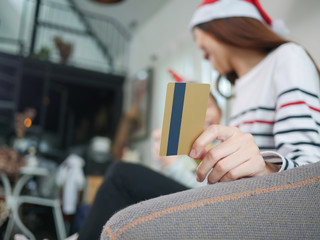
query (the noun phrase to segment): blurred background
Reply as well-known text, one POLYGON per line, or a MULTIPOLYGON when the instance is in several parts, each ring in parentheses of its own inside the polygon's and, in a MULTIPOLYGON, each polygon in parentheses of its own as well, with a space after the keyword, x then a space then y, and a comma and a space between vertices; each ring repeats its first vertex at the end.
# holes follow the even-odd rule
MULTIPOLYGON (((152 153, 151 131, 162 126, 166 84, 174 79, 168 73, 169 67, 189 80, 212 84, 212 89, 224 114, 221 124, 227 124, 229 103, 215 91, 214 85, 217 74, 207 62, 202 59, 201 53, 196 47, 188 27, 189 21, 195 8, 200 4, 202 0, 17 0, 0 0, 0 160, 2 164, 0 171, 7 175, 10 183, 13 187, 26 173, 20 170, 21 166, 33 167, 27 182, 18 197, 23 193, 41 198, 58 199, 66 206, 63 193, 68 177, 59 184, 54 181, 48 181, 48 175, 58 174, 66 166, 70 169, 78 169, 83 180, 80 187, 72 188, 79 197, 76 200, 76 208, 70 212, 63 208, 63 222, 67 235, 76 232, 88 206, 92 203, 96 190, 101 182, 105 171, 111 162, 122 160, 140 163, 155 169, 152 153), (45 178, 38 172, 39 167, 49 170, 45 178), (53 190, 46 194, 40 189, 57 189, 58 184, 58 192, 52 195, 53 190), (13 159, 8 157, 11 150, 18 155, 13 159), (9 163, 14 162, 13 170, 8 170, 9 163)), ((320 30, 320 2, 316 0, 259 0, 272 19, 283 19, 290 30, 288 38, 303 45, 311 54, 316 62, 320 65, 320 30)), ((44 203, 37 204, 25 203, 19 214, 22 220, 35 236, 53 239, 60 238, 50 210, 43 209, 44 203), (46 223, 38 219, 49 219, 46 223)), ((0 238, 4 238, 10 216, 5 219, 4 206, 1 210, 3 219, 0 223, 0 238)), ((232 88, 226 81, 222 81, 220 89, 228 95, 232 88)), ((5 203, 10 193, 2 187, 0 200, 5 203)), ((13 223, 12 233, 22 231, 13 223)), ((7 209, 18 207, 7 203, 7 209)))

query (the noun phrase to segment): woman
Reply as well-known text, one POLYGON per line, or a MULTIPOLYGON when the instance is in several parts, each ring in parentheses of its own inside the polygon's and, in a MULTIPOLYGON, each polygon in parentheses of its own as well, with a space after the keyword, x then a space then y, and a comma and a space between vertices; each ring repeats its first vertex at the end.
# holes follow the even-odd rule
POLYGON ((225 75, 234 85, 235 92, 234 103, 231 115, 230 127, 212 125, 194 142, 190 157, 203 159, 197 170, 197 181, 203 181, 209 172, 208 182, 212 184, 217 182, 230 181, 245 177, 255 177, 289 169, 306 164, 320 161, 320 136, 319 70, 303 48, 282 38, 273 32, 270 27, 272 21, 263 10, 258 1, 252 0, 206 0, 196 11, 191 22, 191 26, 196 43, 203 52, 204 56, 221 75, 225 75), (204 146, 218 138, 222 143, 208 151, 204 146))

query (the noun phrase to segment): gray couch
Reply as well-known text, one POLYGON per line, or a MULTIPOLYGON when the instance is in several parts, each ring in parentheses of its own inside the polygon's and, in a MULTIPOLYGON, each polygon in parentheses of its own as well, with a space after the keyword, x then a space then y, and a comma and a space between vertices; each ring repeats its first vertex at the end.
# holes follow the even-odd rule
POLYGON ((283 172, 261 177, 244 179, 232 182, 216 184, 200 188, 160 197, 131 206, 117 213, 106 223, 101 236, 102 240, 111 239, 205 239, 320 239, 320 162, 283 172))

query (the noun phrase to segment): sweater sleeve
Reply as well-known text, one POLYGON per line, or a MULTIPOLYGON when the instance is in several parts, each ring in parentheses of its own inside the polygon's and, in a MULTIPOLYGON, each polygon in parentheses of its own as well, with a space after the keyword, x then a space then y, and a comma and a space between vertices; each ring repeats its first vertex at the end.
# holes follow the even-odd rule
POLYGON ((276 149, 276 152, 266 152, 262 154, 266 161, 275 162, 282 160, 282 166, 280 171, 290 169, 299 166, 320 161, 320 108, 319 93, 320 89, 319 82, 319 75, 314 64, 304 49, 296 44, 291 44, 280 51, 278 61, 275 67, 273 80, 277 97, 276 102, 276 111, 273 132, 276 149))

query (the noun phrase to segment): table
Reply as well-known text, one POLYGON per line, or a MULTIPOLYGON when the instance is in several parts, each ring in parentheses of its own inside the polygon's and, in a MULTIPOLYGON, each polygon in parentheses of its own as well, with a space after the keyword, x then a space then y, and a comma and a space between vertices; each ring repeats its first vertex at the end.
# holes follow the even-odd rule
POLYGON ((5 233, 4 240, 9 240, 11 234, 15 225, 31 240, 36 240, 34 235, 31 232, 22 222, 19 215, 18 210, 21 204, 26 203, 49 207, 52 207, 53 213, 56 229, 58 239, 62 240, 66 238, 65 228, 62 214, 60 206, 60 199, 51 199, 39 197, 25 195, 21 195, 21 191, 28 181, 32 179, 35 176, 48 176, 49 172, 46 168, 34 167, 22 167, 19 172, 19 178, 16 184, 12 187, 9 180, 7 175, 4 172, 0 171, 1 180, 2 180, 4 187, 6 202, 9 207, 11 211, 8 224, 5 233))

